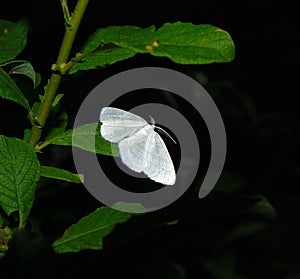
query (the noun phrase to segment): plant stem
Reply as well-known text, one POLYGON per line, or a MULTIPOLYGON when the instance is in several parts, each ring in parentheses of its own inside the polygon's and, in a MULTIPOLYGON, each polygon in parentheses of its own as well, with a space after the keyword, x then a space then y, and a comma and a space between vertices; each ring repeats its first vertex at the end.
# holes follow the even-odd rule
MULTIPOLYGON (((57 91, 62 79, 62 73, 58 73, 54 72, 51 76, 43 99, 41 103, 33 124, 28 142, 33 148, 35 147, 41 138, 42 130, 45 124, 57 91)), ((89 0, 78 0, 74 12, 70 21, 71 26, 66 28, 65 34, 61 46, 56 63, 57 66, 63 68, 66 63, 67 63, 77 31, 87 6, 89 0)))

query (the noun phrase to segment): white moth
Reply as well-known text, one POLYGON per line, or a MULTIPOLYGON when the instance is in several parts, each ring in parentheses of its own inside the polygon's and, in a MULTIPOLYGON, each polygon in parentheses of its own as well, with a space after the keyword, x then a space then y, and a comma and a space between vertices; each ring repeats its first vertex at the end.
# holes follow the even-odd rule
POLYGON ((130 169, 139 173, 144 172, 148 177, 156 182, 168 185, 173 185, 176 179, 176 175, 171 157, 164 142, 160 136, 155 130, 154 120, 151 118, 153 123, 149 124, 142 118, 129 112, 119 109, 111 107, 104 107, 101 111, 100 116, 100 120, 102 123, 100 132, 103 138, 112 143, 118 143, 118 147, 121 160, 130 169))

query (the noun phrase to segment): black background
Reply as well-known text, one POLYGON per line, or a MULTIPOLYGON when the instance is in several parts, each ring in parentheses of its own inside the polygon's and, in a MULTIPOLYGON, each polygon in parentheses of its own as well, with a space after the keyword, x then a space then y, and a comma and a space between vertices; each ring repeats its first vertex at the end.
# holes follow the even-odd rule
MULTIPOLYGON (((159 27, 166 22, 182 21, 197 24, 208 23, 229 31, 236 45, 236 58, 231 63, 196 66, 177 65, 165 58, 157 58, 146 55, 138 55, 131 59, 111 66, 103 70, 92 71, 75 79, 66 78, 59 91, 65 94, 62 102, 70 117, 70 124, 84 96, 97 84, 106 77, 130 68, 148 66, 162 66, 182 71, 194 77, 204 77, 204 86, 211 93, 223 116, 228 138, 228 152, 225 170, 244 181, 243 188, 239 193, 221 194, 216 191, 203 200, 196 199, 196 192, 187 193, 182 199, 164 210, 139 218, 135 218, 106 238, 104 251, 85 251, 74 254, 56 255, 52 250, 50 243, 62 234, 67 227, 100 205, 79 185, 71 186, 53 182, 37 194, 32 214, 33 232, 19 232, 12 243, 12 248, 1 264, 1 271, 15 277, 26 276, 77 278, 94 275, 104 278, 120 275, 142 278, 300 278, 299 257, 299 173, 299 110, 298 106, 300 53, 298 8, 286 2, 256 1, 241 2, 215 1, 190 1, 166 3, 159 1, 91 1, 81 25, 74 48, 75 53, 96 28, 112 25, 134 25, 145 27, 154 24, 159 27), (264 195, 276 209, 277 217, 273 220, 259 216, 244 213, 247 201, 244 196, 264 195), (262 221, 265 225, 264 229, 224 245, 218 244, 220 239, 240 223, 250 223, 255 220, 262 221), (164 226, 165 221, 180 220, 177 225, 164 226), (233 264, 236 277, 226 272, 233 264), (213 263, 214 268, 207 267, 213 263)), ((64 31, 64 25, 59 1, 6 1, 0 4, 0 18, 15 21, 26 15, 31 25, 27 47, 19 58, 31 61, 36 71, 42 74, 44 84, 50 74, 50 67, 55 62, 64 31)), ((0 99, 1 135, 22 137, 23 129, 27 127, 26 112, 17 105, 0 99)), ((70 155, 64 148, 50 148, 46 153, 53 163, 62 167, 71 160, 70 155)))

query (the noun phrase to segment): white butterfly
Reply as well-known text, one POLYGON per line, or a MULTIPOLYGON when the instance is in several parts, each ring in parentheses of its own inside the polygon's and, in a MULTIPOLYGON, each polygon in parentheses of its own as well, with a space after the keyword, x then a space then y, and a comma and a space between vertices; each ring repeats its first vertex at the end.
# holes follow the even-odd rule
POLYGON ((158 133, 154 131, 155 126, 152 118, 153 123, 149 124, 142 118, 129 112, 119 109, 111 107, 104 107, 101 111, 100 116, 100 120, 102 123, 100 132, 103 138, 113 143, 118 143, 118 146, 121 160, 127 167, 139 173, 143 172, 151 179, 159 183, 167 185, 173 185, 176 179, 176 175, 171 157, 164 142, 158 133))

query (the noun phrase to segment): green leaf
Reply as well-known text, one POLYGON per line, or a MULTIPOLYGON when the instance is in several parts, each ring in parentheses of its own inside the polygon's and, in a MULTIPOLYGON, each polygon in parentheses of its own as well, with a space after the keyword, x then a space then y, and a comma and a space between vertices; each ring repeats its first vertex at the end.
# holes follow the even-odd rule
POLYGON ((261 195, 256 195, 258 196, 251 196, 248 198, 257 200, 254 204, 254 205, 249 208, 248 211, 265 217, 266 219, 273 220, 273 221, 277 219, 277 214, 275 209, 272 205, 267 198, 261 195))
POLYGON ((242 188, 245 183, 244 178, 237 175, 233 173, 227 171, 223 171, 217 183, 214 188, 214 191, 225 192, 223 193, 228 193, 233 194, 231 193, 237 192, 242 188))
POLYGON ((100 122, 95 122, 76 127, 78 128, 68 130, 63 133, 52 138, 46 141, 44 145, 52 144, 64 146, 72 146, 77 147, 86 151, 95 152, 99 154, 114 156, 118 156, 117 148, 115 144, 112 144, 101 137, 100 132, 100 126, 101 126, 100 122))
MULTIPOLYGON (((57 106, 64 95, 65 94, 57 94, 55 97, 54 101, 52 103, 52 107, 56 107, 57 106)), ((43 101, 44 97, 43 95, 39 95, 39 99, 41 103, 43 101)), ((47 85, 44 89, 45 92, 46 90, 47 85)))
POLYGON ((237 227, 236 227, 224 237, 223 242, 224 243, 230 242, 235 240, 255 234, 267 228, 269 226, 265 223, 260 221, 250 221, 239 224, 237 227))
POLYGON ((143 214, 147 212, 148 210, 140 203, 136 203, 120 202, 116 202, 112 207, 117 210, 127 212, 137 212, 132 214, 143 214))
POLYGON ((65 111, 60 103, 60 101, 63 96, 63 94, 57 94, 53 102, 51 109, 44 132, 46 136, 45 140, 51 139, 61 134, 66 130, 68 123, 68 116, 66 111, 65 111))
POLYGON ((92 52, 89 55, 81 57, 78 61, 80 63, 77 63, 69 70, 68 74, 73 74, 80 70, 86 70, 95 69, 99 67, 105 67, 105 66, 113 64, 113 63, 127 59, 135 55, 137 53, 134 51, 129 49, 117 47, 118 46, 111 46, 110 48, 102 49, 101 48, 92 52), (85 63, 81 63, 82 61, 85 63))
POLYGON ((0 204, 3 210, 9 215, 13 212, 18 211, 20 228, 24 228, 33 203, 35 190, 39 175, 40 166, 36 154, 33 149, 22 140, 15 138, 10 138, 0 135, 0 152, 1 156, 0 165, 0 204))
POLYGON ((64 132, 67 126, 68 120, 68 116, 65 110, 62 109, 61 106, 57 105, 54 108, 53 105, 47 122, 47 124, 45 130, 45 132, 47 135, 45 139, 46 141, 50 139, 54 138, 64 132))
POLYGON ((66 25, 69 27, 71 27, 71 23, 70 20, 71 18, 67 4, 67 0, 59 0, 61 1, 62 11, 63 9, 63 14, 65 21, 66 25))
MULTIPOLYGON (((58 94, 55 99, 52 105, 47 121, 46 125, 44 129, 44 134, 46 135, 45 140, 46 141, 47 141, 63 133, 66 129, 68 122, 68 116, 66 112, 62 107, 59 101, 63 95, 64 94, 58 94)), ((37 115, 40 106, 40 102, 35 102, 32 107, 31 110, 34 117, 37 115)), ((39 95, 40 99, 41 99, 45 98, 41 95, 39 95)))
POLYGON ((235 275, 235 264, 236 258, 235 260, 235 255, 231 249, 225 249, 227 248, 223 249, 219 249, 221 250, 217 256, 216 255, 214 259, 211 259, 205 263, 207 269, 213 274, 213 278, 218 279, 226 279, 230 278, 233 279, 237 278, 235 275))
POLYGON ((167 222, 164 224, 169 225, 174 225, 178 224, 179 220, 174 220, 172 221, 167 222))
POLYGON ((52 106, 55 107, 57 106, 64 95, 65 94, 57 94, 55 97, 54 102, 53 100, 52 106))
POLYGON ((24 75, 28 77, 33 81, 34 87, 35 88, 37 87, 39 82, 40 82, 40 78, 38 74, 35 72, 33 67, 31 63, 27 61, 23 60, 19 60, 21 61, 12 61, 8 63, 5 64, 5 66, 11 64, 17 64, 11 68, 8 73, 10 75, 15 74, 24 75))
POLYGON ((21 53, 26 45, 27 41, 28 25, 28 21, 24 18, 16 23, 4 20, 0 20, 0 64, 11 60, 21 53))
POLYGON ((59 253, 76 252, 87 249, 103 249, 103 238, 112 232, 116 225, 122 223, 126 222, 131 216, 131 214, 115 210, 109 207, 102 207, 95 210, 95 211, 84 217, 65 231, 62 237, 58 239, 53 243, 53 247, 56 252, 59 253))
POLYGON ((233 60, 235 51, 233 42, 229 34, 225 31, 217 27, 208 24, 196 25, 189 23, 184 23, 179 22, 172 24, 164 24, 157 32, 155 41, 159 41, 157 47, 152 42, 153 48, 152 55, 169 57, 172 61, 183 64, 206 64, 216 62, 229 62, 233 60))
POLYGON ((83 64, 81 66, 76 63, 74 67, 70 72, 71 74, 79 70, 86 70, 113 63, 122 59, 115 59, 114 52, 117 51, 123 55, 125 59, 132 56, 136 53, 149 53, 155 56, 167 57, 176 63, 187 64, 206 64, 216 62, 229 62, 233 60, 235 51, 234 44, 229 34, 225 31, 217 27, 208 24, 196 25, 189 23, 175 22, 177 23, 166 23, 156 31, 154 26, 144 29, 134 26, 112 26, 105 28, 98 29, 87 42, 82 50, 82 55, 73 60, 83 64), (122 50, 122 49, 130 50, 127 57, 122 50), (103 57, 101 53, 107 52, 107 48, 111 50, 103 57), (112 57, 110 61, 109 53, 112 57))
POLYGON ((21 105, 27 109, 28 111, 30 108, 29 103, 19 88, 9 75, 0 67, 0 97, 13 101, 21 105))
POLYGON ((142 52, 147 52, 145 47, 155 39, 155 26, 151 26, 145 29, 139 27, 133 26, 110 26, 105 28, 101 28, 95 31, 95 32, 90 38, 85 45, 82 50, 82 54, 87 54, 101 47, 106 48, 102 45, 108 44, 112 44, 117 46, 131 49, 137 53, 141 48, 142 52))
POLYGON ((35 79, 34 88, 36 88, 40 85, 41 81, 41 75, 37 72, 35 72, 35 79))
POLYGON ((45 166, 41 166, 40 171, 40 175, 44 177, 50 178, 67 181, 68 182, 79 183, 83 183, 84 178, 82 174, 75 174, 70 172, 66 170, 53 167, 45 166))
POLYGON ((3 257, 8 250, 9 248, 9 243, 10 243, 13 236, 13 234, 12 230, 8 227, 3 225, 2 227, 0 224, 0 260, 2 256, 3 257))
POLYGON ((23 141, 27 142, 30 136, 30 134, 31 130, 29 129, 25 129, 24 132, 23 141))

